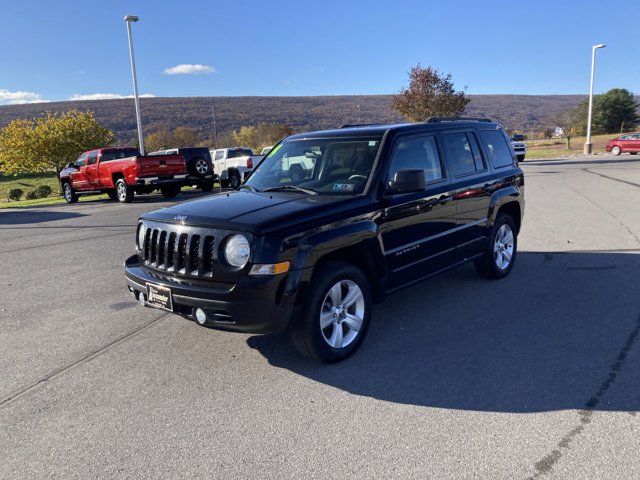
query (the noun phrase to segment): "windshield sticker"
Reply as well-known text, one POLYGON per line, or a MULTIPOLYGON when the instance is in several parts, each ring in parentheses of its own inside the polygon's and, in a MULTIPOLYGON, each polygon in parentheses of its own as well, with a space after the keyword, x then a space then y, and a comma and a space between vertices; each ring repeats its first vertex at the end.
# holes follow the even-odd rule
POLYGON ((342 183, 338 183, 334 184, 333 189, 335 191, 347 191, 349 192, 354 190, 355 186, 354 184, 342 183))
POLYGON ((272 157, 282 146, 282 143, 281 143, 276 146, 276 147, 272 149, 268 155, 268 157, 272 157))

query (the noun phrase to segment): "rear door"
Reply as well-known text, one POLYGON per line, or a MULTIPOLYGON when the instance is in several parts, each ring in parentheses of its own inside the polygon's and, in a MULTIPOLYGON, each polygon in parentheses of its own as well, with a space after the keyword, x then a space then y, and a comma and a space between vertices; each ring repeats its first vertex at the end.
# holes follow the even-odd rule
POLYGON ((453 185, 452 189, 456 211, 456 231, 453 238, 458 247, 456 255, 457 261, 463 260, 483 251, 487 232, 488 213, 491 197, 496 188, 496 179, 481 151, 479 138, 475 129, 456 129, 442 132, 441 136, 448 169, 451 173, 453 185))
POLYGON ((628 151, 631 152, 640 152, 640 134, 634 134, 630 136, 631 139, 629 143, 630 143, 628 151))
POLYGON ((380 229, 389 272, 389 290, 394 289, 422 278, 451 264, 453 251, 449 235, 455 227, 455 207, 451 199, 450 182, 443 165, 437 139, 434 134, 423 133, 398 137, 393 146, 389 168, 386 177, 386 182, 394 178, 396 171, 407 169, 423 169, 425 173, 426 187, 424 191, 410 193, 387 195, 384 200, 387 204, 380 229))

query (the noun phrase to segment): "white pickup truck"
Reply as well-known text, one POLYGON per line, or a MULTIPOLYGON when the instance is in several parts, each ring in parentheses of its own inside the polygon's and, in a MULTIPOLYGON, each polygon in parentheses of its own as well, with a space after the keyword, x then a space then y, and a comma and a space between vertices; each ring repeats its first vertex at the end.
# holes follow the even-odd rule
POLYGON ((211 149, 210 151, 214 173, 218 175, 221 187, 226 188, 230 186, 236 190, 245 178, 253 169, 255 160, 253 152, 250 148, 242 147, 235 147, 233 148, 211 149))

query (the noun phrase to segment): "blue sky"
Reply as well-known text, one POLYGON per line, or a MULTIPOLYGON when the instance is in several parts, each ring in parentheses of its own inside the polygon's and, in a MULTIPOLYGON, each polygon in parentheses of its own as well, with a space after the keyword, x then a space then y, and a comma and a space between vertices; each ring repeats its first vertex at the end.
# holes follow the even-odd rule
POLYGON ((640 94, 640 45, 638 27, 640 5, 635 1, 448 1, 376 0, 268 1, 230 1, 0 0, 0 104, 42 100, 54 101, 100 95, 130 95, 132 91, 124 15, 129 12, 141 16, 141 21, 133 25, 141 93, 158 96, 196 96, 377 94, 397 92, 406 82, 408 69, 415 64, 432 65, 452 75, 458 89, 466 86, 468 93, 559 94, 587 93, 591 44, 605 42, 608 48, 598 52, 596 92, 619 86, 640 94), (164 71, 180 65, 179 73, 170 75, 164 71))

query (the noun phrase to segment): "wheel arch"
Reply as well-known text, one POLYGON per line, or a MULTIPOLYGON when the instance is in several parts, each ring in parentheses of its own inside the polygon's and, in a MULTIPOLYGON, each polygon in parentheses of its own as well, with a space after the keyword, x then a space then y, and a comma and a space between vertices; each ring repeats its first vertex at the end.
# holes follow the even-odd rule
POLYGON ((489 209, 489 227, 493 225, 497 217, 501 213, 505 213, 509 215, 513 218, 517 230, 516 234, 518 234, 521 228, 522 218, 524 211, 524 201, 522 192, 519 187, 511 186, 495 193, 492 197, 489 209))

